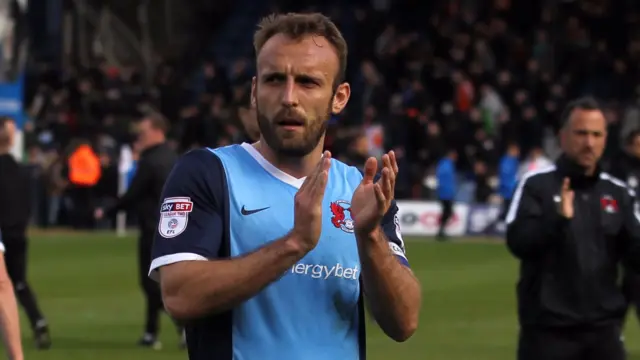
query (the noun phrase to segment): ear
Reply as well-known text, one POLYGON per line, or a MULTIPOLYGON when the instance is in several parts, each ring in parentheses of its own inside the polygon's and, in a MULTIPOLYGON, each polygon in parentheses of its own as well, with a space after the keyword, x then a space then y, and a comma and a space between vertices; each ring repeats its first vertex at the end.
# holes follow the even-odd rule
POLYGON ((256 92, 257 82, 257 78, 255 75, 252 79, 251 88, 250 102, 251 108, 255 108, 256 104, 256 92))
POLYGON ((338 86, 333 97, 332 106, 332 113, 337 114, 341 113, 346 106, 350 97, 350 85, 345 82, 338 85, 338 86))
POLYGON ((565 140, 567 132, 566 131, 565 127, 561 127, 559 131, 558 132, 558 138, 559 144, 561 148, 564 148, 565 140))

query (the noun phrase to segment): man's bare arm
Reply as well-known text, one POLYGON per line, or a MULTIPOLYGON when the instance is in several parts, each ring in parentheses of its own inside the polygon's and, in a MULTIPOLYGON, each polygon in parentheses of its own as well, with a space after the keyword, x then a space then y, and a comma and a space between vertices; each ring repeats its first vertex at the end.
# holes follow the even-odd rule
POLYGON ((383 331, 390 337, 399 342, 407 340, 417 329, 421 304, 421 285, 410 269, 399 261, 389 248, 389 243, 381 229, 370 235, 358 235, 358 243, 362 269, 362 276, 365 294, 372 314, 383 331))
POLYGON ((254 252, 239 258, 209 261, 184 261, 165 266, 160 268, 160 280, 164 302, 167 310, 173 317, 183 320, 196 318, 214 313, 218 313, 232 308, 255 295, 269 284, 277 280, 308 252, 299 245, 299 241, 294 240, 294 235, 288 235, 265 246, 254 252))
POLYGON ((18 310, 13 286, 11 281, 8 276, 5 265, 4 257, 0 252, 0 328, 2 331, 3 339, 8 357, 12 360, 22 360, 23 356, 18 310))

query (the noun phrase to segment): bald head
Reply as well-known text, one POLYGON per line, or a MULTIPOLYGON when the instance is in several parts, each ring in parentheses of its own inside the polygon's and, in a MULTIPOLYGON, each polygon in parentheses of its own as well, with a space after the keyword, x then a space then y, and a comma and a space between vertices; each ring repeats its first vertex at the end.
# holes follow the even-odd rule
POLYGON ((8 152, 11 148, 13 144, 15 135, 15 122, 11 118, 5 117, 0 117, 0 152, 8 152))

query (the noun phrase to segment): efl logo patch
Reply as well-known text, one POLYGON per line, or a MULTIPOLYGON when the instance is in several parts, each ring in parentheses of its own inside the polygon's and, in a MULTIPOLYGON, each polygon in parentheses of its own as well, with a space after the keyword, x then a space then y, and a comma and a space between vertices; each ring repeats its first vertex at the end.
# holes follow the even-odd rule
POLYGON ((193 209, 193 203, 189 197, 172 197, 164 199, 162 204, 160 213, 161 213, 158 229, 161 236, 165 238, 172 238, 178 236, 186 229, 188 221, 189 214, 193 209))

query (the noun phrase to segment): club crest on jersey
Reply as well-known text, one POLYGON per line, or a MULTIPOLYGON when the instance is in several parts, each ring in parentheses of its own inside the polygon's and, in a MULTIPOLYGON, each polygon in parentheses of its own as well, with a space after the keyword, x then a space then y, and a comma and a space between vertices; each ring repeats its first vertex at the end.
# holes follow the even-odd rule
POLYGON ((186 229, 188 221, 189 214, 193 209, 193 203, 189 197, 173 197, 169 198, 165 198, 161 206, 158 230, 161 236, 165 238, 172 238, 178 236, 186 229))
POLYGON ((351 205, 348 201, 342 200, 338 200, 330 204, 330 209, 333 215, 331 219, 332 224, 336 227, 348 233, 354 233, 354 222, 350 215, 351 211, 351 205))
POLYGON ((608 213, 617 213, 618 211, 618 205, 616 199, 612 198, 610 195, 606 195, 601 198, 601 206, 604 211, 608 213))

